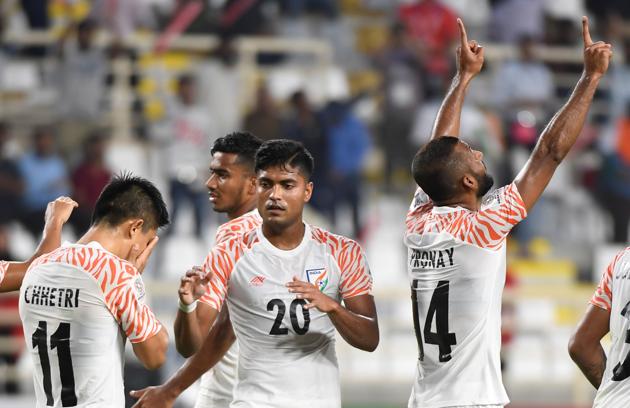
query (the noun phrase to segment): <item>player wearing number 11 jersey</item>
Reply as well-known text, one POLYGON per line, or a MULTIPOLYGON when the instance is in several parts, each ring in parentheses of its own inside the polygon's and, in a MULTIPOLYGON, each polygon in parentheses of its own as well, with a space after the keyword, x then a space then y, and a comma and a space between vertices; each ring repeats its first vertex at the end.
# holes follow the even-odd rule
POLYGON ((481 69, 483 62, 483 48, 474 41, 469 42, 462 21, 458 20, 462 42, 457 52, 458 72, 438 114, 431 141, 416 154, 412 166, 413 175, 419 187, 407 217, 405 241, 408 248, 408 268, 412 292, 414 324, 419 350, 416 378, 409 402, 409 408, 474 407, 501 407, 509 402, 502 383, 499 357, 501 296, 505 280, 506 258, 506 238, 512 227, 522 220, 539 197, 579 134, 599 80, 606 70, 611 56, 610 46, 601 42, 593 44, 584 18, 584 72, 568 102, 556 115, 543 132, 528 162, 512 183, 486 196, 494 181, 487 173, 482 154, 458 139, 461 109, 468 84, 481 69))
POLYGON ((66 244, 34 261, 25 275, 20 292, 19 310, 28 348, 34 364, 34 378, 37 407, 123 407, 125 403, 123 380, 124 353, 125 341, 129 339, 136 355, 147 368, 156 369, 165 362, 168 334, 145 303, 146 295, 141 273, 149 255, 157 240, 156 233, 158 228, 168 223, 168 214, 160 193, 149 181, 124 175, 115 178, 103 190, 96 204, 90 229, 76 244, 66 244))

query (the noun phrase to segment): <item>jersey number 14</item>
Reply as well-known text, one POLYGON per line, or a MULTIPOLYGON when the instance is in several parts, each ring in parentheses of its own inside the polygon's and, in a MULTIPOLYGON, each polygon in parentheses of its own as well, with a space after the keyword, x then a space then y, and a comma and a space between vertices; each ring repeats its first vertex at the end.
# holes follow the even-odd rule
POLYGON ((419 308, 417 292, 419 280, 415 279, 412 284, 412 296, 414 327, 418 344, 420 361, 424 361, 424 343, 438 345, 439 349, 439 362, 446 362, 451 360, 451 346, 456 345, 456 337, 455 333, 449 333, 449 326, 448 316, 449 306, 449 293, 450 281, 439 281, 432 295, 427 312, 426 320, 422 332, 419 314, 419 308), (435 321, 435 332, 432 331, 433 321, 435 321))

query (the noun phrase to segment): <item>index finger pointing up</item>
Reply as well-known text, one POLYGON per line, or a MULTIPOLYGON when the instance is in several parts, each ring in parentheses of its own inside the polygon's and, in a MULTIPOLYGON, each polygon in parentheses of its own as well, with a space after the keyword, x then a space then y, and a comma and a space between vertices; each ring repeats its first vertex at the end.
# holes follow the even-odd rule
POLYGON ((588 21, 588 17, 584 16, 582 18, 583 35, 584 47, 586 48, 592 45, 593 43, 590 34, 588 21))
POLYGON ((458 28, 459 26, 460 36, 461 46, 464 47, 468 47, 468 40, 466 31, 465 27, 461 18, 458 18, 457 20, 458 28))

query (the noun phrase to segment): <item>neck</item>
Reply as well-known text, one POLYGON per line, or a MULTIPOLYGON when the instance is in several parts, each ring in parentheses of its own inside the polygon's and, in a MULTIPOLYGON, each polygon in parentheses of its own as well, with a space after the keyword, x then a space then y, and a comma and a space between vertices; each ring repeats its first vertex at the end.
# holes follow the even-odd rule
POLYGON ((305 226, 301 216, 298 221, 284 228, 275 226, 268 223, 263 222, 262 227, 262 232, 266 239, 275 247, 282 250, 291 250, 299 246, 304 237, 305 231, 305 226))
POLYGON ((236 208, 227 212, 227 215, 230 220, 240 217, 245 214, 255 209, 257 205, 257 200, 255 196, 250 199, 246 201, 236 208))
POLYGON ((93 241, 98 242, 104 249, 122 259, 126 259, 129 251, 125 247, 124 241, 118 228, 112 227, 99 226, 97 225, 90 228, 77 242, 79 244, 86 244, 93 241))
POLYGON ((458 207, 464 208, 473 211, 478 211, 481 206, 481 199, 474 197, 459 197, 453 199, 440 202, 434 202, 435 206, 458 207))

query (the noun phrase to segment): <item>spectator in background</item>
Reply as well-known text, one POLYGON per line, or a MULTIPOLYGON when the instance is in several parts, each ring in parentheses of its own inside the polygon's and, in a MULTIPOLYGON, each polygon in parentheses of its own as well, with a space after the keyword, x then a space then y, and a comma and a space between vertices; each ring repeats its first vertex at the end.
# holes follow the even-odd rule
POLYGON ((604 155, 604 159, 598 182, 599 197, 602 205, 612 218, 613 224, 613 242, 626 245, 629 237, 628 231, 630 222, 630 101, 626 105, 626 113, 616 122, 616 136, 612 150, 604 155))
POLYGON ((494 7, 491 19, 491 39, 504 43, 515 43, 521 38, 525 36, 541 41, 544 37, 544 25, 545 7, 544 0, 504 0, 494 7))
POLYGON ((25 228, 35 237, 39 236, 44 226, 44 215, 48 202, 53 201, 60 196, 70 196, 70 185, 64 161, 56 152, 56 135, 51 127, 39 127, 34 130, 32 137, 33 148, 20 159, 19 168, 24 180, 24 190, 21 221, 25 228))
POLYGON ((89 229, 91 222, 91 218, 94 207, 102 190, 110 180, 112 175, 105 162, 105 156, 107 137, 102 131, 94 131, 85 141, 83 147, 83 158, 79 165, 75 168, 72 174, 72 184, 73 192, 72 197, 80 205, 72 214, 71 220, 77 236, 81 236, 89 229))
POLYGON ((398 12, 399 18, 410 37, 416 41, 416 45, 421 52, 423 68, 426 78, 424 82, 426 86, 427 96, 431 96, 441 91, 445 83, 449 80, 452 62, 450 56, 451 46, 458 37, 456 17, 452 10, 442 4, 437 0, 420 0, 413 3, 400 6, 398 12))
POLYGON ((302 17, 305 12, 322 15, 323 16, 332 19, 336 18, 339 14, 339 7, 336 0, 280 0, 280 4, 283 11, 288 16, 296 18, 298 17, 302 17))
MULTIPOLYGON (((387 190, 391 189, 395 180, 394 176, 398 173, 408 175, 409 171, 408 167, 413 155, 409 139, 415 114, 422 101, 421 65, 416 54, 410 45, 403 24, 397 23, 390 28, 390 38, 387 47, 375 58, 375 62, 383 78, 383 108, 380 126, 380 141, 385 153, 385 181, 387 190)), ((405 178, 403 183, 407 184, 409 180, 405 178)))
POLYGON ((333 224, 337 224, 337 217, 338 209, 344 205, 349 205, 352 215, 352 237, 359 238, 362 231, 360 218, 361 204, 360 198, 361 184, 361 176, 364 160, 370 149, 371 145, 368 130, 352 111, 350 104, 333 101, 326 108, 324 113, 326 129, 326 135, 329 147, 329 157, 330 185, 334 187, 334 202, 331 208, 331 220, 333 224))
POLYGON ((163 132, 155 132, 153 136, 160 143, 161 151, 161 162, 166 172, 165 176, 170 185, 171 213, 172 224, 169 228, 169 233, 175 229, 179 219, 179 212, 182 205, 188 204, 192 206, 194 214, 194 233, 196 237, 202 238, 205 224, 208 218, 207 203, 207 191, 205 185, 208 173, 208 159, 211 146, 217 137, 216 122, 206 108, 198 103, 196 78, 185 73, 178 80, 176 100, 169 100, 167 104, 167 124, 163 132))
POLYGON ((262 84, 257 90, 256 101, 256 105, 252 111, 246 116, 244 124, 245 130, 251 132, 264 141, 280 138, 279 137, 282 125, 281 116, 266 85, 262 84))
POLYGON ((535 43, 532 37, 524 36, 518 41, 519 56, 517 60, 506 62, 499 68, 494 85, 494 102, 508 126, 508 130, 512 144, 531 148, 535 145, 539 132, 540 125, 547 119, 547 105, 553 96, 555 91, 552 74, 548 67, 535 59, 534 52, 535 43))
POLYGON ((18 164, 14 159, 9 157, 6 151, 6 147, 10 137, 10 129, 6 123, 0 121, 0 225, 4 225, 18 218, 21 198, 24 189, 24 185, 18 164))
POLYGON ((611 123, 615 123, 621 118, 626 116, 626 108, 630 100, 630 69, 630 39, 623 40, 623 64, 620 60, 611 66, 610 87, 610 91, 611 99, 608 110, 610 117, 611 123))
MULTIPOLYGON (((23 349, 23 332, 18 310, 19 302, 19 293, 14 293, 0 294, 0 343, 2 346, 0 349, 0 370, 5 371, 0 378, 0 394, 3 392, 10 395, 20 393, 20 371, 18 365, 20 355, 23 349)), ((6 230, 5 225, 0 225, 0 259, 7 261, 17 260, 10 251, 9 244, 9 235, 6 230)))
POLYGON ((310 203, 313 207, 320 211, 325 213, 329 211, 332 193, 330 190, 330 184, 328 178, 328 163, 329 155, 328 142, 325 135, 321 116, 315 110, 312 106, 304 90, 298 90, 290 98, 291 111, 286 121, 284 133, 284 137, 293 140, 301 142, 313 156, 316 160, 317 164, 312 175, 312 180, 317 187, 314 191, 310 203))
POLYGON ((82 139, 100 118, 102 98, 105 92, 105 78, 108 65, 104 51, 94 46, 93 42, 97 27, 95 22, 91 20, 84 20, 76 26, 76 42, 67 43, 68 37, 75 31, 73 27, 69 27, 63 35, 58 48, 60 59, 60 92, 61 96, 60 101, 61 115, 64 121, 62 124, 60 144, 61 152, 65 155, 71 155, 78 145, 82 145, 82 139))

